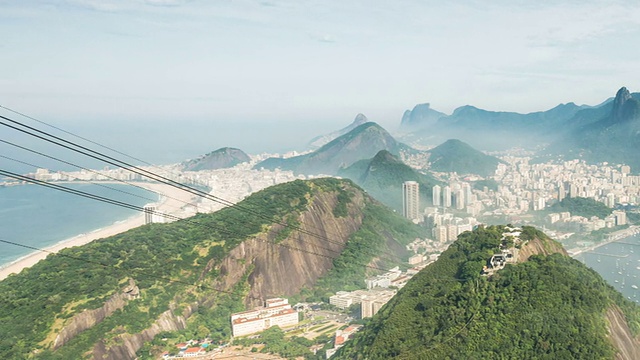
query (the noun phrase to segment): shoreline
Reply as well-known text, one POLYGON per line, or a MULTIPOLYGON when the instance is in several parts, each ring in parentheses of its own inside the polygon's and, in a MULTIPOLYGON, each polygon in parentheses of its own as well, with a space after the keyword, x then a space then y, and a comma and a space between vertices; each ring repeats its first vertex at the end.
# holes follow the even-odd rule
POLYGON ((640 226, 633 225, 626 229, 620 230, 613 233, 609 234, 608 239, 588 247, 579 249, 575 252, 569 253, 570 257, 574 258, 584 253, 592 251, 602 246, 634 236, 640 233, 640 226))
MULTIPOLYGON (((119 234, 140 226, 144 224, 144 214, 142 212, 126 219, 114 221, 112 224, 77 235, 60 241, 53 245, 42 249, 43 251, 34 251, 18 259, 0 267, 0 281, 4 279, 11 274, 20 272, 24 269, 32 266, 52 253, 56 253, 63 249, 87 244, 95 240, 105 238, 119 234)), ((187 203, 191 203, 195 195, 167 185, 158 183, 142 182, 135 182, 134 184, 156 193, 158 193, 157 208, 158 211, 176 216, 180 216, 187 203)))

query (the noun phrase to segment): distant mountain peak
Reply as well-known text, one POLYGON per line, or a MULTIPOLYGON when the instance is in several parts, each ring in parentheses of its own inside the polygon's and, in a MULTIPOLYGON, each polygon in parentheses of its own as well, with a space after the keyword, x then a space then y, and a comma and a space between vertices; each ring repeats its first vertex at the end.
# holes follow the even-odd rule
POLYGON ((392 154, 387 150, 381 150, 376 154, 372 160, 372 163, 375 163, 383 161, 397 162, 401 162, 397 157, 392 154))
POLYGON ((623 87, 617 91, 613 104, 612 115, 612 120, 615 122, 622 120, 628 117, 628 109, 627 102, 633 99, 630 92, 626 87, 623 87))
POLYGON ((318 136, 314 138, 309 142, 308 146, 313 149, 319 148, 333 140, 349 132, 359 126, 366 123, 370 122, 368 118, 364 114, 358 113, 352 123, 346 127, 328 134, 318 136))
POLYGON ((413 130, 420 128, 424 128, 433 125, 437 120, 447 115, 431 108, 429 103, 416 104, 412 110, 406 110, 403 115, 401 122, 401 127, 406 129, 413 130))
POLYGON ((184 170, 189 171, 212 170, 232 167, 240 163, 246 162, 250 161, 250 157, 240 149, 229 147, 223 147, 198 158, 184 162, 182 164, 184 170))
POLYGON ((358 113, 355 118, 352 124, 357 126, 363 124, 370 121, 368 119, 364 114, 361 113, 358 113))

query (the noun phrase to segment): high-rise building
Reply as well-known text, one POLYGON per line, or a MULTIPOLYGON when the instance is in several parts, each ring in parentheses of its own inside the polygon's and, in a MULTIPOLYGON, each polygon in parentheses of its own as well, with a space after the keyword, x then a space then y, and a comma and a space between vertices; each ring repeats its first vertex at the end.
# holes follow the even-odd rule
POLYGON ((403 183, 403 216, 411 220, 420 220, 419 201, 419 184, 414 181, 407 181, 403 183))
POLYGON ((443 189, 443 193, 442 191, 443 197, 442 206, 447 207, 451 207, 452 203, 452 194, 451 189, 449 186, 445 186, 443 189))
POLYGON ((455 208, 461 210, 459 209, 464 209, 465 205, 465 191, 461 188, 455 191, 455 208))
POLYGON ((435 206, 441 206, 442 202, 441 201, 442 197, 441 193, 441 189, 442 189, 439 185, 435 185, 433 188, 432 192, 433 204, 435 206))
POLYGON ((156 208, 155 205, 150 204, 144 206, 145 224, 150 224, 154 222, 153 220, 154 218, 154 213, 156 212, 156 208))
POLYGON ((615 216, 615 224, 618 226, 622 225, 626 225, 626 213, 623 211, 613 211, 613 215, 615 216))
POLYGON ((465 201, 465 205, 470 205, 472 201, 472 192, 471 187, 469 183, 463 183, 462 188, 464 192, 465 201))
POLYGON ((578 197, 579 195, 579 188, 575 184, 571 184, 570 186, 569 193, 569 197, 574 198, 578 197))

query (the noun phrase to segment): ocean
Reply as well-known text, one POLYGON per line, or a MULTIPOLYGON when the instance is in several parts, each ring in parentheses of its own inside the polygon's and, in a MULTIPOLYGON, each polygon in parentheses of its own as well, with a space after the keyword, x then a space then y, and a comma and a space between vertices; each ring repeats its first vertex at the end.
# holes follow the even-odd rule
POLYGON ((605 280, 630 300, 640 303, 640 236, 635 235, 599 247, 589 252, 583 253, 575 257, 578 260, 597 271, 605 280))
MULTIPOLYGON (((0 186, 0 239, 39 248, 45 248, 72 237, 111 225, 116 222, 124 220, 141 213, 137 211, 89 199, 36 185, 18 185, 16 186, 0 186)), ((112 190, 96 184, 68 183, 63 186, 139 206, 158 201, 158 195, 146 190, 123 184, 103 184, 112 190), (122 193, 124 191, 133 195, 122 193)), ((32 249, 4 243, 0 243, 0 267, 12 262, 31 253, 32 249)))

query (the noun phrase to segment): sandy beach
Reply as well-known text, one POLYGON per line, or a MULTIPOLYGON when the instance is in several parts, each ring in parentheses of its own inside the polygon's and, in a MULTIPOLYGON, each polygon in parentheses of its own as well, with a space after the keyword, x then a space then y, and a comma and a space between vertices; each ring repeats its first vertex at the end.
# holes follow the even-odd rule
MULTIPOLYGON (((55 253, 65 248, 83 245, 95 240, 115 235, 137 227, 144 224, 144 214, 141 213, 122 221, 117 222, 109 226, 99 229, 67 239, 45 249, 47 251, 36 251, 18 260, 0 268, 0 281, 13 273, 19 273, 21 270, 32 266, 44 258, 51 253, 55 253)), ((155 183, 137 182, 136 185, 143 187, 151 191, 161 194, 157 207, 157 211, 183 218, 185 214, 183 210, 187 203, 191 203, 195 195, 164 184, 155 183)))

